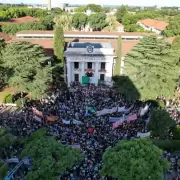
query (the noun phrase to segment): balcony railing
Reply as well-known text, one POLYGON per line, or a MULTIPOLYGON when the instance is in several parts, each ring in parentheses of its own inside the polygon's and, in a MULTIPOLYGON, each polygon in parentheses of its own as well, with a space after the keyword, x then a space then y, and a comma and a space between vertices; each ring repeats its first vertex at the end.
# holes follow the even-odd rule
POLYGON ((93 69, 85 69, 86 72, 95 72, 95 70, 93 69))
POLYGON ((100 69, 99 72, 108 72, 104 69, 100 69))
POLYGON ((81 69, 79 68, 75 69, 73 70, 75 71, 81 71, 81 69))

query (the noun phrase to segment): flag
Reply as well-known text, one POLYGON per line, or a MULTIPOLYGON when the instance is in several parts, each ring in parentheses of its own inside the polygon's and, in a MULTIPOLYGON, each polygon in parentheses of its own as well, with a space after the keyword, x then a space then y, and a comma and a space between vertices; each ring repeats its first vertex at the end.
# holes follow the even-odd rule
POLYGON ((127 122, 133 121, 137 119, 137 114, 136 113, 132 115, 128 117, 127 118, 127 122))

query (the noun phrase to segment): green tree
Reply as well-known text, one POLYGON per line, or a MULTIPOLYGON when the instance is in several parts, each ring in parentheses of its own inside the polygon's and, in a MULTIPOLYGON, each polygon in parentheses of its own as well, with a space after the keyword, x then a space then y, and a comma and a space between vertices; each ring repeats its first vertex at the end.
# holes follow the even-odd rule
POLYGON ((126 6, 121 6, 117 11, 116 16, 117 20, 121 23, 122 23, 123 18, 128 12, 126 6))
POLYGON ((88 17, 86 14, 82 13, 77 13, 73 15, 72 24, 73 27, 79 30, 83 29, 87 23, 88 17))
POLYGON ((121 65, 121 50, 122 40, 120 35, 118 38, 118 43, 117 48, 118 46, 117 51, 117 55, 116 62, 114 68, 114 75, 116 76, 120 75, 121 65))
POLYGON ((87 8, 86 6, 79 6, 81 7, 77 7, 75 10, 76 13, 79 13, 86 12, 87 8))
POLYGON ((60 62, 61 66, 63 66, 64 60, 64 48, 65 44, 64 35, 62 27, 56 27, 54 33, 54 54, 58 61, 60 62))
POLYGON ((169 24, 165 29, 163 33, 166 37, 169 37, 176 36, 180 35, 180 16, 175 16, 174 18, 170 20, 169 24))
POLYGON ((104 28, 110 31, 116 31, 117 29, 116 21, 116 17, 113 15, 108 15, 106 19, 107 24, 108 25, 104 28))
POLYGON ((141 95, 141 99, 154 99, 160 95, 166 97, 173 96, 176 83, 177 79, 179 76, 179 64, 178 66, 179 58, 179 53, 171 48, 171 45, 163 40, 158 38, 154 36, 147 36, 140 40, 140 42, 126 55, 125 60, 125 65, 123 70, 125 75, 128 76, 141 95))
POLYGON ((36 138, 26 143, 25 148, 22 152, 21 156, 23 157, 26 156, 31 156, 33 161, 32 168, 33 171, 28 173, 26 177, 27 180, 51 180, 58 179, 58 176, 66 172, 71 169, 74 165, 79 163, 82 157, 80 150, 76 149, 72 149, 70 146, 64 145, 63 145, 59 142, 53 137, 48 137, 44 135, 44 136, 36 138))
POLYGON ((63 10, 61 8, 55 7, 57 8, 52 8, 50 12, 52 16, 53 15, 58 15, 63 13, 63 10))
POLYGON ((162 180, 163 176, 163 172, 169 167, 168 161, 166 159, 162 159, 161 156, 163 152, 159 148, 152 144, 152 142, 145 139, 137 139, 133 140, 127 141, 122 141, 115 146, 116 147, 106 149, 106 150, 103 156, 103 161, 104 163, 101 172, 102 175, 117 178, 123 180, 146 180, 150 179, 155 180, 162 180))
POLYGON ((41 19, 42 26, 43 24, 46 28, 46 30, 53 30, 54 25, 54 21, 53 20, 55 16, 53 14, 49 14, 51 15, 48 15, 41 19))
POLYGON ((55 16, 54 21, 56 26, 58 26, 62 27, 64 32, 67 31, 71 30, 72 28, 72 15, 65 13, 63 13, 63 14, 55 16))
POLYGON ((11 43, 7 45, 5 49, 3 50, 2 55, 3 67, 8 68, 10 69, 11 75, 8 80, 9 85, 17 87, 22 91, 25 91, 31 93, 31 95, 35 98, 40 98, 48 89, 47 85, 48 86, 51 81, 52 76, 51 73, 51 67, 49 67, 48 63, 50 60, 50 58, 45 56, 44 51, 44 50, 41 46, 29 43, 30 42, 14 42, 16 43, 11 43))
POLYGON ((153 137, 157 137, 162 139, 168 137, 169 135, 170 128, 173 126, 173 121, 169 114, 166 110, 162 110, 158 109, 159 110, 155 110, 152 114, 150 118, 150 122, 148 124, 148 128, 151 132, 151 134, 153 137))
POLYGON ((4 68, 2 65, 2 51, 5 47, 6 43, 5 45, 5 40, 0 38, 0 86, 2 86, 6 84, 7 82, 8 76, 10 73, 8 68, 4 68))
POLYGON ((94 14, 90 15, 88 20, 89 22, 90 27, 94 30, 101 30, 107 25, 106 18, 106 14, 104 13, 96 13, 98 14, 94 14))
POLYGON ((46 30, 46 26, 45 26, 40 22, 35 22, 31 23, 31 22, 29 23, 24 23, 12 24, 2 25, 2 31, 3 33, 15 35, 17 32, 25 30, 46 30))
POLYGON ((174 125, 172 129, 173 139, 176 140, 180 140, 180 125, 176 125, 175 126, 174 125))
POLYGON ((104 12, 104 10, 100 5, 92 4, 88 4, 87 7, 88 10, 89 8, 92 12, 99 13, 104 12))
POLYGON ((179 50, 180 48, 180 36, 176 36, 178 37, 175 37, 172 43, 172 48, 176 50, 179 50))
POLYGON ((12 135, 8 133, 8 131, 3 130, 5 129, 0 129, 0 155, 1 159, 5 159, 4 160, 9 157, 11 156, 12 151, 11 147, 12 147, 16 139, 16 138, 12 136, 12 135))
POLYGON ((8 168, 7 168, 6 164, 4 164, 0 166, 0 178, 5 179, 5 175, 6 176, 8 172, 8 168))

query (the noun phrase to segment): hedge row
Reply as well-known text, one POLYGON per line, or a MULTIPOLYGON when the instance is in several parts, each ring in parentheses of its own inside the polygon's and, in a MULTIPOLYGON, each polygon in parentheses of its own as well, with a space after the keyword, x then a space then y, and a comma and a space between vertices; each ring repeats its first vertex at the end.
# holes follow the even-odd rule
POLYGON ((153 140, 153 143, 160 148, 164 150, 168 150, 166 151, 172 150, 172 151, 176 150, 180 150, 180 140, 153 140))

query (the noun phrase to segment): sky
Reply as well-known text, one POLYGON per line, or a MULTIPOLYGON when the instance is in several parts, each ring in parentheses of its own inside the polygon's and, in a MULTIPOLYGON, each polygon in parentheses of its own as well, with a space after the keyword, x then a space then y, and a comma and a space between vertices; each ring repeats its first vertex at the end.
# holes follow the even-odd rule
MULTIPOLYGON (((67 3, 72 4, 85 4, 94 3, 108 5, 119 5, 123 4, 125 5, 142 6, 155 6, 153 5, 162 6, 179 6, 180 8, 180 0, 51 0, 53 4, 67 3)), ((0 2, 4 2, 21 3, 35 3, 44 4, 48 1, 46 0, 12 0, 0 0, 0 2)))

